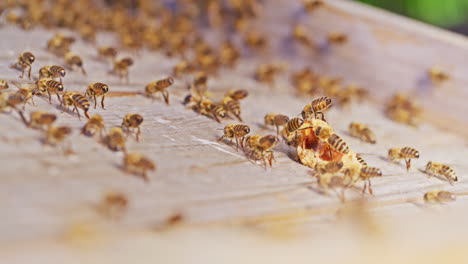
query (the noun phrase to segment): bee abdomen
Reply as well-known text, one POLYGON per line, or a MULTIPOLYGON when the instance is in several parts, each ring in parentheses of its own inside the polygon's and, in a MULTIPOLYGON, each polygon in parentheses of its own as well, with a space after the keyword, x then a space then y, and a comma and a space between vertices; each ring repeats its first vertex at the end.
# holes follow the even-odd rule
POLYGON ((409 147, 404 147, 401 149, 401 153, 402 157, 407 158, 419 158, 419 151, 413 148, 409 147))
POLYGON ((85 97, 80 94, 74 94, 73 93, 72 98, 79 106, 85 110, 88 110, 90 106, 89 100, 85 98, 85 97))
POLYGON ((349 152, 349 148, 347 144, 341 137, 336 134, 332 134, 328 139, 328 143, 336 150, 341 153, 346 154, 349 152))
POLYGON ((300 128, 304 122, 304 120, 300 118, 293 118, 289 120, 286 127, 288 132, 292 133, 293 132, 300 128))
POLYGON ((382 172, 380 168, 372 167, 371 167, 366 166, 361 168, 360 173, 361 176, 367 178, 373 177, 382 176, 382 172))
POLYGON ((330 107, 331 103, 331 99, 328 97, 324 96, 313 100, 311 104, 312 108, 314 111, 315 112, 320 112, 330 107))

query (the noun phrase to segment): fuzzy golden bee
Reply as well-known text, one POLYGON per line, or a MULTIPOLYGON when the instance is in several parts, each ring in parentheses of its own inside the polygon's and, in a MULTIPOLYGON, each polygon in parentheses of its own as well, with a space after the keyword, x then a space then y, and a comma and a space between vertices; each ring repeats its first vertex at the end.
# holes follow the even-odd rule
POLYGON ((8 82, 5 80, 0 80, 0 92, 9 88, 8 82))
POLYGON ((369 192, 369 194, 373 195, 373 190, 372 188, 370 179, 376 177, 378 177, 382 176, 382 172, 380 168, 365 166, 363 167, 361 167, 359 176, 360 178, 361 179, 365 181, 364 186, 362 191, 363 195, 366 191, 366 188, 369 192))
POLYGON ((276 128, 277 134, 279 134, 279 127, 287 125, 288 121, 289 121, 289 117, 285 115, 273 113, 268 113, 270 114, 265 115, 264 119, 264 123, 265 127, 270 126, 275 126, 276 128))
POLYGON ((240 122, 244 122, 243 121, 241 117, 241 110, 239 101, 235 100, 228 96, 227 96, 222 99, 221 103, 227 114, 233 114, 240 122))
POLYGON ((73 108, 72 112, 77 112, 78 118, 80 118, 80 116, 78 108, 82 109, 84 113, 85 117, 89 119, 88 111, 90 107, 90 103, 86 97, 77 92, 66 92, 63 96, 62 103, 64 108, 62 112, 69 106, 73 106, 73 108))
POLYGON ((73 37, 63 35, 59 33, 53 36, 47 43, 47 50, 51 52, 57 56, 61 57, 70 52, 70 48, 73 43, 75 42, 75 38, 73 37))
POLYGON ((254 136, 249 136, 245 137, 245 146, 249 151, 247 155, 254 160, 262 160, 265 167, 267 166, 267 161, 271 168, 272 167, 272 163, 274 159, 274 154, 272 150, 279 142, 279 140, 276 136, 270 135, 262 136, 256 135, 252 135, 254 136))
POLYGON ((349 124, 348 130, 350 134, 350 135, 360 139, 365 142, 372 143, 370 144, 375 144, 376 142, 376 137, 372 130, 366 125, 359 123, 353 122, 349 124))
POLYGON ((442 176, 446 177, 449 182, 452 183, 459 180, 455 172, 451 167, 447 165, 442 163, 429 161, 426 166, 425 171, 428 174, 433 175, 442 176))
POLYGON ((51 78, 51 79, 55 78, 59 78, 60 80, 60 82, 62 82, 62 78, 65 77, 66 73, 65 69, 63 67, 56 65, 47 65, 40 68, 39 73, 39 79, 46 78, 51 78))
POLYGON ((35 105, 34 100, 34 96, 40 93, 39 89, 35 88, 27 87, 19 87, 18 91, 16 91, 16 94, 20 94, 23 98, 24 99, 23 104, 23 110, 30 99, 32 103, 34 105, 35 105))
POLYGON ((153 100, 155 99, 153 94, 160 93, 163 95, 164 100, 166 104, 169 104, 169 93, 167 90, 167 88, 174 84, 174 80, 172 77, 168 77, 163 79, 151 82, 145 87, 145 95, 153 100))
POLYGON ((245 34, 244 38, 244 42, 246 45, 247 46, 255 50, 263 50, 267 47, 268 43, 266 37, 260 33, 256 31, 249 31, 245 34))
POLYGON ((103 59, 106 60, 114 61, 118 54, 117 49, 111 46, 100 46, 102 47, 98 47, 97 52, 98 50, 98 57, 103 59))
POLYGON ((234 90, 229 90, 225 95, 225 97, 230 97, 235 100, 240 100, 245 99, 248 95, 248 91, 244 89, 232 89, 234 90))
POLYGON ((16 63, 11 66, 10 68, 20 69, 22 72, 20 78, 23 78, 25 71, 27 70, 28 75, 28 79, 32 78, 31 77, 31 72, 32 64, 33 64, 35 60, 35 56, 30 52, 28 51, 20 54, 16 63))
POLYGON ((204 72, 197 72, 194 78, 193 85, 195 89, 200 95, 204 94, 205 91, 207 86, 208 78, 207 74, 204 72))
POLYGON ((434 66, 429 69, 428 74, 431 80, 436 83, 441 83, 447 81, 451 79, 451 76, 441 68, 437 66, 434 66))
POLYGON ((346 154, 349 152, 349 148, 347 144, 341 137, 336 134, 333 134, 328 137, 328 140, 327 140, 330 146, 331 147, 335 150, 341 153, 346 154))
POLYGON ((309 119, 312 115, 317 119, 319 115, 322 115, 320 119, 324 120, 324 113, 322 113, 332 106, 332 100, 328 97, 324 96, 313 100, 311 103, 305 106, 301 114, 304 119, 309 119))
POLYGON ((306 30, 304 26, 298 24, 293 27, 292 34, 293 38, 299 43, 305 46, 306 47, 311 48, 315 47, 315 44, 313 40, 307 35, 306 30))
POLYGON ((418 158, 419 158, 419 151, 413 148, 409 147, 395 147, 397 148, 393 148, 389 149, 388 154, 388 159, 392 162, 399 161, 397 160, 404 159, 405 161, 407 170, 409 170, 411 166, 411 159, 418 158))
POLYGON ((105 95, 109 90, 109 86, 106 84, 98 82, 97 82, 89 85, 88 86, 84 96, 86 96, 91 98, 92 97, 94 101, 94 109, 96 109, 97 105, 97 97, 101 96, 101 105, 102 109, 105 109, 104 104, 105 95))
POLYGON ((348 42, 348 36, 345 34, 341 32, 332 32, 328 34, 327 38, 330 43, 340 45, 344 44, 348 42))
MULTIPOLYGON (((73 130, 69 127, 65 126, 59 126, 57 127, 53 126, 49 126, 49 127, 46 133, 45 142, 50 145, 56 146, 62 144, 67 137, 71 135, 72 131, 73 130)), ((70 152, 70 149, 67 150, 63 149, 65 154, 70 152)))
POLYGON ((232 68, 233 67, 235 66, 237 62, 240 57, 240 53, 238 49, 230 42, 224 42, 220 49, 220 60, 222 64, 232 68))
POLYGON ((132 114, 127 114, 123 119, 122 123, 122 127, 127 134, 136 129, 136 140, 139 141, 139 137, 141 133, 141 129, 140 127, 144 120, 144 119, 141 115, 130 113, 132 114))
POLYGON ((98 133, 99 133, 102 138, 104 131, 105 133, 105 126, 104 121, 101 115, 98 114, 94 114, 96 115, 91 116, 87 122, 83 127, 80 133, 86 136, 91 137, 98 133))
POLYGON ((56 121, 57 117, 55 114, 45 112, 41 111, 35 111, 30 113, 30 116, 29 127, 40 129, 44 129, 47 128, 47 129, 56 121))
POLYGON ((149 182, 149 178, 147 174, 150 171, 154 171, 156 170, 156 166, 154 162, 148 158, 139 153, 126 153, 123 159, 123 166, 124 170, 128 172, 136 175, 142 177, 142 178, 145 182, 149 182))
POLYGON ((283 67, 279 65, 275 64, 262 64, 257 67, 257 68, 254 75, 255 79, 260 82, 265 83, 269 85, 273 85, 275 78, 275 76, 283 70, 283 67))
POLYGON ((126 195, 122 193, 116 192, 110 192, 105 194, 103 198, 99 207, 99 212, 103 213, 103 215, 109 218, 114 219, 120 218, 127 210, 129 205, 129 201, 126 195))
POLYGON ((432 191, 426 192, 423 197, 423 198, 426 203, 442 203, 454 201, 456 200, 456 196, 454 193, 446 191, 438 190, 434 190, 432 191))
POLYGON ((127 83, 129 82, 129 67, 133 65, 134 63, 133 59, 129 57, 126 57, 119 60, 117 60, 114 62, 114 66, 112 72, 118 76, 127 83))
POLYGON ((225 126, 223 130, 224 132, 223 136, 219 139, 218 138, 218 142, 220 142, 227 138, 228 140, 229 138, 231 143, 234 138, 236 141, 236 149, 237 151, 239 144, 243 150, 244 147, 243 142, 246 135, 250 133, 250 129, 249 126, 245 125, 237 124, 231 124, 226 126, 225 126))
POLYGON ((221 105, 217 104, 212 101, 208 99, 202 99, 199 103, 199 105, 200 113, 207 116, 212 117, 219 123, 221 122, 219 118, 226 118, 227 114, 225 110, 221 105))
POLYGON ((42 78, 37 81, 36 84, 38 90, 43 93, 47 92, 49 100, 49 103, 51 103, 51 93, 55 93, 56 94, 59 101, 60 102, 62 102, 60 95, 63 92, 64 88, 63 84, 59 82, 49 78, 42 78))
POLYGON ((285 126, 281 133, 283 138, 288 145, 291 145, 296 146, 297 144, 298 134, 297 132, 304 122, 304 120, 296 117, 289 120, 285 126))
POLYGON ((194 65, 187 61, 180 61, 175 65, 173 69, 173 73, 175 77, 179 77, 189 73, 193 72, 195 69, 194 65))
POLYGON ((67 52, 64 57, 66 66, 73 70, 77 68, 80 70, 81 70, 82 74, 87 75, 86 71, 85 71, 82 58, 76 54, 71 52, 67 52))
POLYGON ((304 120, 300 118, 293 118, 289 120, 286 125, 285 128, 286 129, 288 133, 292 133, 296 131, 301 127, 304 122, 304 120))
POLYGON ((110 150, 115 151, 122 151, 126 152, 126 138, 124 134, 123 129, 119 127, 112 127, 110 130, 108 135, 104 138, 104 142, 108 147, 110 150))
POLYGON ((315 11, 318 8, 323 6, 324 5, 324 1, 322 0, 302 0, 302 3, 305 10, 309 12, 315 11))
POLYGON ((342 161, 333 161, 329 162, 318 162, 315 167, 315 172, 319 174, 320 175, 329 174, 333 174, 337 173, 342 169, 344 165, 342 161))

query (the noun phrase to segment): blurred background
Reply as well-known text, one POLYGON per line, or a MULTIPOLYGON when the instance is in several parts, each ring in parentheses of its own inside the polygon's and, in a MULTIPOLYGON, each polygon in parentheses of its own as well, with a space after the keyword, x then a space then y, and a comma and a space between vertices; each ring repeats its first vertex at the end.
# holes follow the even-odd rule
POLYGON ((416 19, 425 22, 457 32, 468 35, 468 0, 354 0, 356 1, 378 7, 416 19))

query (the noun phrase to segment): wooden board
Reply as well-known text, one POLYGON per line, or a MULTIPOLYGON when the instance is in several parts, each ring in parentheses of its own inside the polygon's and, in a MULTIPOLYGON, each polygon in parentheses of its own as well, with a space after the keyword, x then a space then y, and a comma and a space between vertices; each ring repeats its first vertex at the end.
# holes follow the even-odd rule
MULTIPOLYGON (((282 245, 265 241, 237 226, 249 225, 255 230, 283 230, 284 222, 300 231, 302 239, 330 244, 334 241, 354 238, 353 232, 336 233, 325 239, 337 225, 336 211, 342 206, 334 194, 324 195, 317 192, 309 173, 310 169, 291 159, 290 149, 283 144, 275 149, 277 160, 272 169, 253 164, 231 146, 215 142, 221 135, 220 128, 234 120, 227 120, 220 124, 186 109, 180 102, 187 93, 185 80, 178 78, 171 92, 171 106, 166 106, 161 100, 154 102, 140 96, 106 98, 107 110, 91 109, 90 114, 99 113, 105 118, 107 128, 120 125, 123 115, 134 112, 144 115, 141 143, 129 138, 128 150, 141 152, 157 162, 157 172, 150 174, 150 184, 125 173, 120 169, 123 154, 112 152, 92 139, 79 136, 79 130, 85 122, 68 113, 60 114, 55 97, 52 105, 44 98, 37 98, 35 107, 27 105, 27 112, 39 109, 59 114, 58 124, 71 126, 75 130, 71 140, 76 155, 66 157, 57 149, 41 144, 39 131, 26 128, 16 113, 0 115, 0 153, 1 165, 0 206, 3 218, 0 222, 0 245, 5 246, 0 253, 7 260, 21 256, 18 250, 26 249, 43 256, 60 256, 69 263, 76 254, 66 250, 72 244, 62 244, 64 236, 76 223, 98 228, 108 251, 121 247, 130 249, 128 257, 146 253, 156 259, 152 246, 142 246, 141 251, 133 251, 132 246, 123 240, 128 239, 141 245, 147 240, 160 250, 165 246, 152 233, 167 217, 177 212, 183 212, 188 228, 161 236, 168 241, 166 246, 174 255, 181 240, 193 246, 186 254, 214 247, 217 241, 236 241, 234 245, 248 256, 249 252, 242 241, 259 241, 265 248, 259 255, 282 245), (119 221, 109 221, 95 210, 106 191, 119 191, 128 195, 130 202, 129 212, 119 221), (225 227, 234 223, 235 230, 211 229, 212 225, 225 227)), ((418 236, 425 231, 416 221, 428 218, 421 203, 406 203, 406 199, 421 198, 424 192, 435 189, 443 189, 460 193, 467 192, 467 120, 465 61, 466 39, 377 10, 346 1, 327 1, 327 6, 311 15, 300 14, 301 23, 305 23, 320 43, 328 32, 335 30, 343 31, 350 36, 350 43, 314 54, 304 50, 282 46, 299 11, 299 4, 288 1, 276 1, 264 10, 266 15, 258 21, 260 29, 271 32, 272 49, 256 58, 242 59, 236 71, 222 70, 218 77, 209 80, 209 88, 218 99, 230 88, 248 89, 251 95, 242 103, 243 117, 254 133, 275 133, 261 126, 265 113, 276 112, 295 117, 311 98, 296 96, 286 74, 280 77, 274 88, 257 83, 251 76, 257 63, 288 59, 292 71, 308 64, 321 73, 341 77, 347 82, 355 82, 369 89, 373 100, 342 110, 335 108, 327 113, 327 119, 346 140, 354 151, 363 153, 369 164, 382 168, 384 177, 373 180, 375 196, 371 201, 373 211, 381 220, 390 215, 397 237, 412 236, 412 241, 421 242, 418 236), (394 92, 400 90, 414 92, 415 98, 423 103, 429 115, 426 123, 417 129, 396 124, 385 118, 382 112, 382 101, 394 92), (410 145, 420 150, 422 158, 413 161, 414 168, 407 173, 403 165, 390 164, 383 159, 389 147, 410 145), (437 178, 429 178, 419 170, 430 160, 449 163, 459 175, 460 181, 453 186, 437 178), (352 120, 367 123, 378 135, 378 145, 368 145, 348 136, 345 131, 352 120), (445 87, 435 88, 423 80, 429 67, 436 63, 448 67, 454 78, 445 87), (407 222, 416 231, 410 232, 401 225, 407 222)), ((112 92, 141 91, 146 83, 169 75, 177 60, 145 51, 138 55, 130 76, 130 84, 123 84, 114 76, 108 75, 109 66, 96 60, 94 46, 79 42, 72 49, 84 57, 88 77, 76 72, 69 72, 63 81, 67 90, 83 92, 89 83, 100 81, 108 83, 112 92)), ((30 50, 37 56, 32 72, 37 73, 40 65, 61 63, 60 59, 46 52, 44 46, 53 33, 38 28, 27 33, 5 25, 0 31, 0 43, 0 79, 17 80, 18 72, 7 68, 21 51, 30 50)), ((458 201, 447 206, 443 213, 450 216, 445 220, 433 220, 435 225, 456 219, 466 219, 465 213, 459 213, 467 208, 468 200, 460 195, 458 201)), ((443 238, 447 242, 459 237, 459 230, 465 230, 462 220, 452 223, 443 238)), ((98 251, 102 247, 88 247, 91 252, 87 260, 95 260, 109 255, 98 251)), ((112 36, 102 35, 97 39, 99 44, 112 43, 112 36)), ((316 252, 298 245, 292 252, 316 252)), ((358 191, 349 191, 349 199, 361 196, 358 191)), ((420 247, 421 252, 434 244, 429 243, 420 247)), ((393 253, 402 247, 395 242, 393 253)), ((350 244, 339 242, 340 249, 350 244)))

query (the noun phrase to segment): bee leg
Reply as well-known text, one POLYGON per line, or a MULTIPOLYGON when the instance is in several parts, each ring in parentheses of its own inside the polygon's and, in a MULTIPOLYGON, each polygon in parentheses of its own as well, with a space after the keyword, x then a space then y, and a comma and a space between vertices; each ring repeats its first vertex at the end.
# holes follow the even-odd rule
POLYGON ((86 76, 87 74, 87 73, 84 68, 85 67, 80 67, 82 74, 86 76))
POLYGON ((368 179, 368 188, 369 194, 373 195, 373 191, 371 183, 371 181, 372 180, 368 179))
POLYGON ((238 139, 239 138, 235 137, 236 143, 236 151, 238 151, 239 141, 238 143, 238 139))
POLYGON ((365 181, 364 184, 361 194, 364 195, 366 191, 367 187, 367 181, 365 181))
POLYGON ((97 105, 96 95, 94 94, 93 93, 93 97, 95 104, 94 105, 94 109, 96 109, 97 105))
POLYGON ((218 118, 216 113, 213 113, 213 116, 215 120, 219 123, 220 123, 220 122, 219 118, 218 118))
POLYGON ((162 91, 162 93, 165 103, 169 105, 169 93, 166 91, 162 91))
POLYGON ((86 111, 88 110, 84 111, 84 115, 85 115, 88 120, 89 118, 89 116, 87 112, 89 111, 86 111))
POLYGON ((240 140, 240 145, 242 150, 244 150, 244 146, 243 141, 244 143, 244 138, 243 136, 240 140))
POLYGON ((141 133, 141 131, 140 127, 138 127, 136 135, 136 139, 138 143, 139 141, 139 137, 141 133))
POLYGON ((28 67, 28 79, 31 79, 31 67, 32 69, 31 65, 29 66, 28 67))
POLYGON ((411 166, 411 159, 405 159, 406 164, 406 168, 408 172, 411 166))
POLYGON ((23 78, 24 76, 24 74, 25 68, 22 68, 22 73, 20 77, 19 75, 19 78, 23 78))
POLYGON ((51 94, 49 90, 47 90, 47 91, 49 98, 49 104, 51 104, 51 94))
POLYGON ((56 93, 58 99, 61 104, 62 102, 62 101, 58 93, 56 93))
POLYGON ((102 109, 106 110, 104 106, 104 103, 105 95, 102 95, 101 103, 102 109))
POLYGON ((276 130, 278 136, 279 134, 279 127, 280 126, 276 125, 276 130))
POLYGON ((217 140, 217 142, 220 142, 224 140, 225 139, 225 135, 222 136, 222 137, 217 140))

